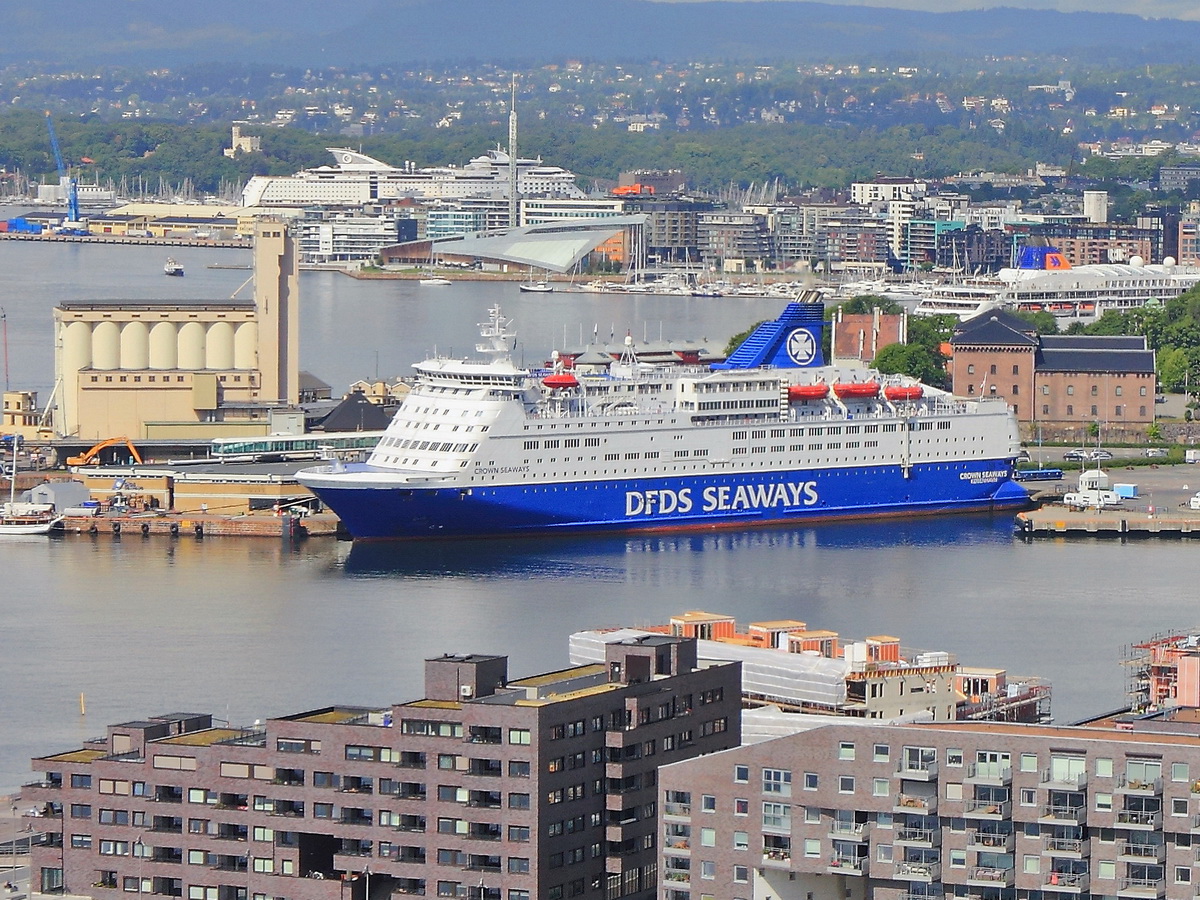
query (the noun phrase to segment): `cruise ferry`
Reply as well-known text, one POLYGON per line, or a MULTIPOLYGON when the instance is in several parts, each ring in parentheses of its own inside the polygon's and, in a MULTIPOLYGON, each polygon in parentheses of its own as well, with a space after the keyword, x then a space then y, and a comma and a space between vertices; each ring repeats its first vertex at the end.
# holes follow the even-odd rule
POLYGON ((918 315, 953 314, 965 321, 990 309, 1001 306, 1027 312, 1049 311, 1057 317, 1091 320, 1109 311, 1121 311, 1162 302, 1179 296, 1200 282, 1200 268, 1180 266, 1169 256, 1159 265, 1145 263, 1141 257, 1133 256, 1128 263, 1091 264, 1074 266, 1055 247, 1044 246, 1025 246, 1016 266, 1003 268, 993 276, 974 277, 960 282, 929 286, 914 311, 918 315))
MULTIPOLYGON (((500 148, 493 149, 461 166, 418 168, 410 164, 398 168, 348 148, 326 148, 334 157, 336 165, 315 167, 287 176, 252 176, 242 192, 243 207, 288 207, 315 204, 358 205, 374 201, 413 197, 428 199, 456 199, 497 194, 506 196, 509 188, 509 155, 500 148)), ((575 183, 575 175, 564 168, 544 164, 540 158, 517 158, 518 192, 525 196, 544 196, 579 199, 586 196, 575 183)))
POLYGON ((823 304, 814 290, 786 307, 779 319, 761 324, 725 362, 705 367, 642 364, 629 337, 621 358, 570 365, 555 352, 552 367, 532 371, 513 364, 510 324, 496 307, 482 326, 478 360, 435 358, 416 364, 417 381, 366 463, 305 468, 297 477, 340 517, 354 539, 364 540, 526 534, 575 531, 685 529, 799 523, 817 519, 986 510, 1025 504, 1027 492, 1012 480, 1012 462, 1020 450, 1016 420, 1003 398, 960 398, 901 376, 822 364, 823 304))

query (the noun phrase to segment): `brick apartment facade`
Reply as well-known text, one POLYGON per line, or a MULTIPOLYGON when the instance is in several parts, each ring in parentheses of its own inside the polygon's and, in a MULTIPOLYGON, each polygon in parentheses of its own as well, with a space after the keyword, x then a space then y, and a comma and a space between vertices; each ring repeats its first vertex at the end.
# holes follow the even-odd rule
POLYGON ((1061 900, 1104 897, 1131 900, 1194 900, 1200 880, 1200 737, 1194 715, 1184 722, 1160 722, 1156 734, 1115 728, 951 723, 904 727, 836 724, 662 768, 663 900, 767 898, 774 900, 915 900, 953 897, 974 900, 1061 900))
POLYGON ((1130 336, 1039 335, 1028 322, 1002 310, 991 310, 959 325, 952 339, 953 356, 950 365, 953 393, 962 396, 1003 396, 1013 407, 1021 424, 1031 427, 1041 425, 1054 429, 1074 429, 1080 432, 1093 422, 1105 423, 1112 433, 1138 433, 1154 421, 1156 383, 1154 351, 1147 349, 1144 337, 1130 336))
POLYGON ((28 819, 47 839, 32 850, 34 889, 111 899, 132 893, 205 900, 382 900, 396 894, 498 900, 648 897, 657 896, 657 765, 735 746, 740 742, 740 663, 697 666, 695 640, 658 636, 612 645, 601 663, 510 681, 504 656, 458 655, 427 660, 425 698, 381 709, 334 707, 273 719, 254 731, 215 727, 210 715, 178 714, 109 726, 107 739, 33 761, 43 779, 23 789, 23 797, 43 814, 28 819))

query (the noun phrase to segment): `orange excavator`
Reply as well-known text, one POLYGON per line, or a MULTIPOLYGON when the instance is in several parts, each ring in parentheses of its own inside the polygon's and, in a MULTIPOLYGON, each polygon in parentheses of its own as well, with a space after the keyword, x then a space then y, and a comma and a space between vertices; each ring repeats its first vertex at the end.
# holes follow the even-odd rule
POLYGON ((101 451, 109 447, 123 445, 128 449, 131 456, 136 463, 141 464, 143 461, 138 451, 128 437, 123 436, 106 439, 94 445, 82 455, 67 458, 65 463, 69 466, 99 465, 101 451))

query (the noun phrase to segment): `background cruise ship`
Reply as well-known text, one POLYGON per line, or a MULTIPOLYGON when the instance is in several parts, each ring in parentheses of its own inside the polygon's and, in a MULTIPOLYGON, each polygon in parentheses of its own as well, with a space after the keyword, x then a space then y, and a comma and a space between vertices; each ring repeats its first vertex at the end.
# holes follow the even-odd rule
POLYGON ((926 292, 914 311, 918 315, 954 314, 964 321, 991 308, 1002 306, 1028 312, 1048 311, 1059 317, 1092 320, 1111 310, 1121 311, 1176 298, 1200 282, 1200 268, 1179 266, 1171 256, 1158 265, 1145 264, 1141 257, 1132 257, 1129 262, 1073 266, 1052 246, 1032 246, 1024 248, 1018 267, 1001 269, 995 276, 925 287, 926 292))
MULTIPOLYGON (((247 184, 242 195, 242 206, 302 206, 312 204, 336 204, 351 205, 408 197, 431 199, 453 199, 496 194, 508 196, 509 155, 500 148, 490 150, 461 167, 454 166, 418 168, 409 163, 404 167, 395 167, 361 153, 345 148, 326 148, 335 157, 336 165, 315 167, 287 176, 253 176, 247 184)), ((575 174, 563 168, 544 164, 540 158, 517 158, 517 180, 519 193, 526 196, 547 196, 579 199, 587 196, 575 183, 575 174)))

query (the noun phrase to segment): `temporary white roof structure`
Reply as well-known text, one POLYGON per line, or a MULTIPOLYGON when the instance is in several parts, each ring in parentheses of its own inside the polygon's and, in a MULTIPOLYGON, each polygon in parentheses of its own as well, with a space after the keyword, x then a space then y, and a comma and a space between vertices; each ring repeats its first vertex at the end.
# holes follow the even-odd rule
POLYGON ((544 224, 511 229, 499 234, 472 235, 435 241, 432 248, 435 255, 471 256, 511 262, 519 265, 563 273, 572 269, 577 262, 601 244, 630 227, 645 224, 647 216, 631 215, 606 218, 566 219, 544 224))

